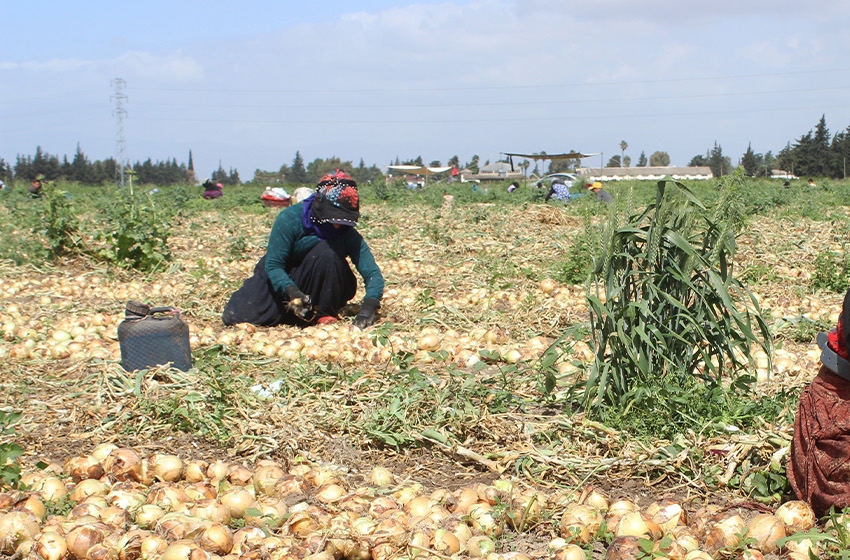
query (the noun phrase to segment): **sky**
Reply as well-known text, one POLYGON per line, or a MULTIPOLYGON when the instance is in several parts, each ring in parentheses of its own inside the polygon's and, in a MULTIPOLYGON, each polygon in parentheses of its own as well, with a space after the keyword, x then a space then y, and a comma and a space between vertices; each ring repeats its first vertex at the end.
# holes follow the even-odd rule
POLYGON ((750 145, 756 153, 777 152, 812 129, 824 114, 831 135, 850 127, 850 8, 845 0, 717 0, 697 3, 678 0, 464 0, 410 2, 405 0, 184 0, 110 1, 0 0, 0 157, 13 164, 18 156, 33 156, 37 149, 72 160, 78 146, 91 161, 124 155, 127 162, 176 160, 187 164, 190 151, 199 180, 220 168, 237 171, 244 182, 257 170, 276 171, 300 153, 305 162, 333 157, 379 167, 419 157, 427 164, 457 156, 462 164, 478 155, 481 162, 500 160, 503 152, 558 153, 573 150, 596 154, 582 163, 593 167, 624 151, 635 165, 641 152, 667 151, 673 165, 684 165, 718 143, 735 164, 750 145))

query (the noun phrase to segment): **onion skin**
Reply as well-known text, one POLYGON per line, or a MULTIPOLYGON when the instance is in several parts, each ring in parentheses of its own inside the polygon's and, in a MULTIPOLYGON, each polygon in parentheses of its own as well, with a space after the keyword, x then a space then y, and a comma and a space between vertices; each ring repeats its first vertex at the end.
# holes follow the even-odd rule
POLYGON ((789 535, 794 533, 811 529, 815 524, 817 520, 816 516, 810 505, 806 502, 797 500, 793 500, 780 505, 775 512, 774 515, 785 523, 789 535))
POLYGON ((126 481, 134 481, 139 482, 143 481, 143 463, 139 455, 134 450, 126 448, 119 448, 112 451, 107 457, 104 462, 103 467, 106 472, 113 480, 126 481))
POLYGON ((31 513, 22 511, 10 512, 0 516, 0 554, 10 555, 14 554, 17 548, 26 540, 31 540, 37 535, 40 530, 39 523, 31 513))
POLYGON ((756 540, 755 548, 763 553, 767 554, 775 552, 778 548, 777 541, 786 536, 786 525, 778 518, 774 515, 768 514, 759 514, 752 518, 747 525, 747 536, 756 540))
POLYGON ((104 537, 103 532, 90 525, 82 525, 70 530, 66 536, 66 540, 68 551, 71 555, 79 560, 84 560, 91 548, 103 541, 104 537))

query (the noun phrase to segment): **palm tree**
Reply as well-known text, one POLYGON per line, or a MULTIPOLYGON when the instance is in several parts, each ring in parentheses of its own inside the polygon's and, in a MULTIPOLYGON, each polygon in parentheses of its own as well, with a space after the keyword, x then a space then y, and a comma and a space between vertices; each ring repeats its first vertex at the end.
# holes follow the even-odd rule
POLYGON ((624 167, 625 152, 628 147, 627 141, 623 140, 622 140, 619 145, 622 153, 622 156, 620 162, 621 167, 624 167))

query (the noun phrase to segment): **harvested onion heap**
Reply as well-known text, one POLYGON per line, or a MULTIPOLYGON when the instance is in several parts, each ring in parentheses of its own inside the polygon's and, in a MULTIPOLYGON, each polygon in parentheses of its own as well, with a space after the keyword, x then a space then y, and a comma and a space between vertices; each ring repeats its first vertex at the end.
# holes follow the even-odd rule
MULTIPOLYGON (((591 488, 581 493, 546 494, 522 488, 503 478, 488 485, 476 484, 453 491, 442 490, 426 493, 420 484, 397 484, 394 475, 382 467, 374 467, 365 486, 352 488, 341 469, 332 466, 299 464, 286 468, 272 461, 260 461, 251 468, 231 462, 186 461, 172 454, 156 454, 143 459, 136 451, 103 443, 90 453, 21 477, 27 491, 12 490, 0 495, 0 554, 47 560, 209 560, 214 558, 327 559, 387 560, 393 558, 444 558, 456 555, 494 560, 530 558, 522 553, 496 551, 502 533, 534 531, 553 536, 545 555, 561 560, 583 560, 604 525, 615 534, 605 558, 625 560, 639 557, 640 538, 654 542, 659 555, 686 560, 709 558, 721 551, 746 549, 746 558, 756 559, 777 551, 779 538, 811 528, 816 520, 810 508, 803 502, 787 502, 772 515, 758 514, 746 519, 739 514, 707 507, 690 516, 677 502, 660 501, 642 510, 630 499, 611 501, 604 493, 591 488), (740 539, 744 533, 751 539, 745 548, 740 539)), ((787 557, 802 560, 818 548, 808 540, 787 544, 787 557)))

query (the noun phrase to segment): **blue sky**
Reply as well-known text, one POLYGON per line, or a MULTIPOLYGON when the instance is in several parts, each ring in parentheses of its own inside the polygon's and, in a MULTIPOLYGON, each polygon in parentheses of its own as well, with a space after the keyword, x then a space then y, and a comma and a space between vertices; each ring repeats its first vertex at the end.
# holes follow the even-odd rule
POLYGON ((675 0, 550 0, 402 1, 225 1, 69 2, 0 0, 4 29, 0 36, 0 157, 13 164, 18 154, 32 155, 38 145, 49 154, 72 157, 78 144, 91 160, 117 156, 114 78, 126 82, 124 137, 128 161, 187 159, 191 149, 197 175, 204 178, 220 165, 249 181, 256 169, 276 170, 300 151, 304 160, 333 157, 383 167, 398 158, 446 162, 450 157, 496 161, 502 152, 557 152, 575 150, 604 154, 584 163, 593 166, 619 152, 622 139, 634 164, 642 152, 666 151, 677 166, 719 144, 735 163, 751 143, 755 152, 777 151, 812 128, 824 113, 831 133, 850 127, 850 9, 843 0, 721 0, 697 4, 675 0))

